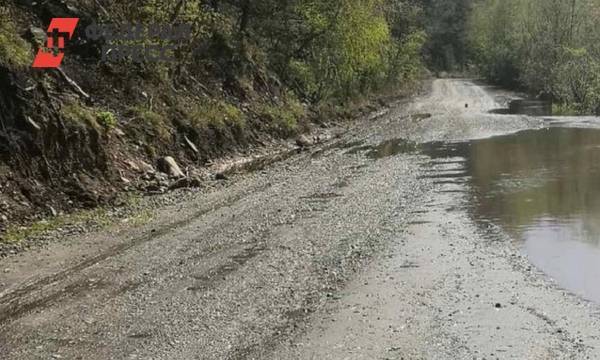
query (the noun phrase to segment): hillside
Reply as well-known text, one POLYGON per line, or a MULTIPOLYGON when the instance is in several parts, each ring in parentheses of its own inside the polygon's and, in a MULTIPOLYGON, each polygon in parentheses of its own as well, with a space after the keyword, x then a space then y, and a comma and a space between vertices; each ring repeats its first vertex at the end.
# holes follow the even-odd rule
POLYGON ((180 176, 160 166, 165 157, 172 157, 189 181, 182 185, 198 184, 210 173, 200 170, 216 158, 250 151, 257 146, 266 146, 276 139, 292 138, 335 121, 351 118, 362 112, 374 109, 378 103, 368 99, 412 88, 422 73, 420 50, 425 40, 422 30, 420 6, 407 2, 372 0, 359 2, 302 0, 284 2, 276 1, 116 1, 106 0, 33 2, 25 0, 9 0, 1 5, 0 45, 0 230, 23 221, 113 202, 124 191, 166 191, 180 176), (33 56, 48 45, 45 32, 53 18, 79 18, 73 37, 65 39, 64 58, 60 68, 32 68, 33 56), (135 53, 127 50, 163 49, 167 60, 157 61, 149 52, 135 53), (131 37, 132 25, 138 32, 131 37))

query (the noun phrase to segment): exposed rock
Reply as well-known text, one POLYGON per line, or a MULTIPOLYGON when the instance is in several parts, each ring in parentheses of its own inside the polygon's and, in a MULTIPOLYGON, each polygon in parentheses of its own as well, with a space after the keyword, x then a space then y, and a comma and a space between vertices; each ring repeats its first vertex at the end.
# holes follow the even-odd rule
POLYGON ((147 163, 143 161, 139 161, 138 163, 140 168, 142 172, 147 173, 155 173, 156 171, 154 167, 150 164, 147 163))
POLYGON ((304 135, 300 135, 296 140, 296 144, 300 147, 304 148, 312 146, 314 143, 313 139, 311 139, 307 136, 303 134, 304 135))
POLYGON ((80 174, 80 175, 72 177, 65 187, 65 193, 73 200, 75 200, 85 207, 90 208, 96 207, 107 199, 103 195, 98 192, 97 180, 85 174, 80 174))
POLYGON ((332 137, 331 134, 327 133, 323 133, 314 137, 314 141, 317 145, 318 144, 329 141, 332 137))
POLYGON ((168 156, 160 158, 157 163, 159 171, 169 175, 170 177, 177 178, 185 177, 185 176, 181 169, 174 159, 174 158, 168 156))

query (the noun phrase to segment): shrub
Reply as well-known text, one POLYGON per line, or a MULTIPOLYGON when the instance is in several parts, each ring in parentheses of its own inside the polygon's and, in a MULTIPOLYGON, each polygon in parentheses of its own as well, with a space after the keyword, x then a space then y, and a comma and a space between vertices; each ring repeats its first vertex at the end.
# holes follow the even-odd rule
POLYGON ((112 112, 108 111, 102 111, 97 113, 97 119, 98 123, 108 130, 114 128, 117 124, 117 120, 115 116, 112 112))

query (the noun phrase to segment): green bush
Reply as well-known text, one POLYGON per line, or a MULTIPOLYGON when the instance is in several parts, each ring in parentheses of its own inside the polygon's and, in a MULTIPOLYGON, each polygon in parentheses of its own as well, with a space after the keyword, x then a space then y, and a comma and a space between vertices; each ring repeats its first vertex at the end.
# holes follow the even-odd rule
POLYGON ((510 0, 481 0, 475 4, 470 20, 469 31, 469 39, 475 60, 488 79, 506 85, 522 87, 534 94, 548 94, 556 101, 555 112, 559 114, 596 114, 600 112, 600 49, 597 43, 600 33, 597 24, 600 9, 598 0, 586 1, 510 0))
POLYGON ((108 111, 102 111, 97 113, 97 119, 98 123, 108 130, 114 128, 117 124, 117 120, 115 116, 112 112, 108 111))

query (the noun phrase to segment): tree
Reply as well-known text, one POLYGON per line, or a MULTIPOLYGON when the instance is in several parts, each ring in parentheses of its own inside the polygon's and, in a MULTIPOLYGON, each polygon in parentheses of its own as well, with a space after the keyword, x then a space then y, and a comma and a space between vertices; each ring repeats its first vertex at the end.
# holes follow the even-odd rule
POLYGON ((596 25, 600 10, 600 0, 480 0, 476 4, 470 16, 469 25, 469 43, 473 51, 475 60, 486 77, 493 81, 508 85, 521 86, 535 94, 543 94, 552 98, 561 105, 561 111, 584 113, 592 113, 600 110, 598 79, 598 70, 600 62, 600 54, 598 43, 600 32, 596 25))
POLYGON ((424 2, 427 10, 427 21, 426 28, 429 38, 426 48, 427 63, 435 70, 462 70, 467 63, 468 55, 468 50, 466 38, 466 31, 468 18, 471 7, 471 0, 428 0, 424 2))

